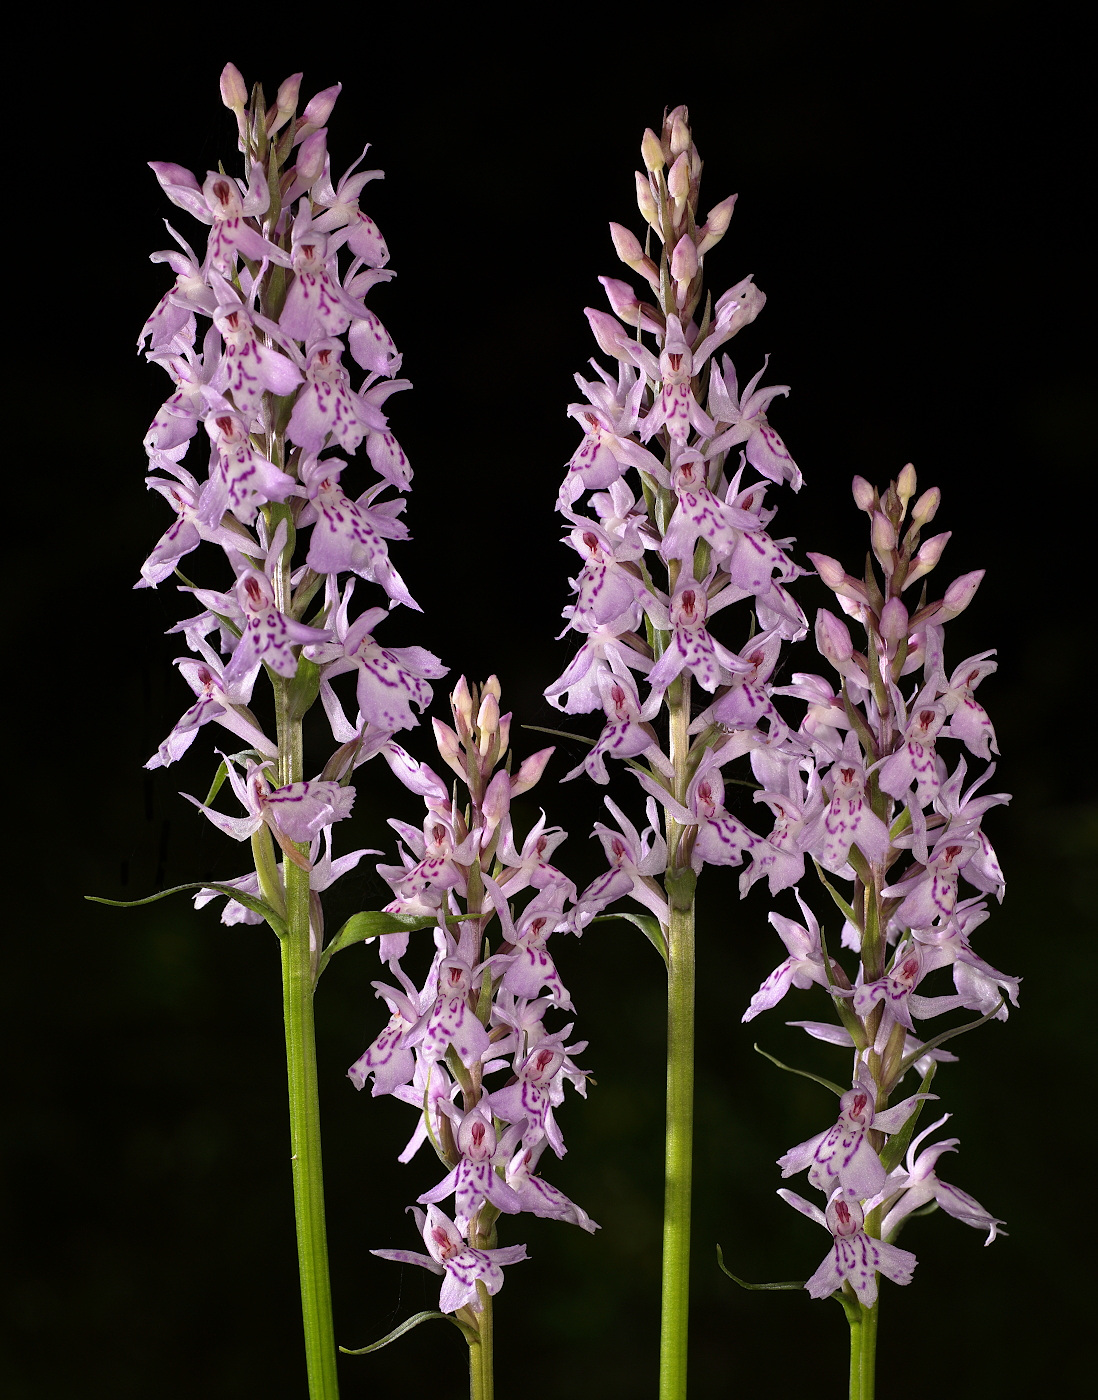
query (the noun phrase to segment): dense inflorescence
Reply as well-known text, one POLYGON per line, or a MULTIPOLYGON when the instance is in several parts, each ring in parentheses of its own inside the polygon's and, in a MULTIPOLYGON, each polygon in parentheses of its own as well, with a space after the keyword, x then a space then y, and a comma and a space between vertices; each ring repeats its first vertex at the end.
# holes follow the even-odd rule
POLYGON ((801 672, 776 692, 807 702, 802 724, 769 751, 753 754, 754 771, 777 820, 769 839, 780 856, 771 888, 797 885, 810 858, 843 918, 841 946, 857 959, 853 973, 828 948, 816 918, 802 901, 804 923, 773 913, 770 917, 789 954, 753 996, 745 1021, 778 1004, 791 987, 821 986, 830 996, 839 1022, 797 1021, 815 1038, 854 1050, 851 1089, 842 1091, 835 1123, 787 1152, 779 1162, 785 1178, 807 1170, 809 1183, 825 1195, 825 1210, 787 1189, 779 1192, 787 1202, 831 1231, 834 1247, 806 1286, 813 1297, 827 1296, 844 1285, 868 1308, 877 1299, 876 1273, 908 1283, 916 1257, 892 1243, 910 1213, 933 1203, 994 1239, 1000 1223, 969 1195, 937 1177, 936 1162, 958 1144, 956 1137, 918 1149, 949 1115, 912 1137, 937 1066, 956 1057, 940 1047, 956 1030, 925 1040, 919 1023, 961 1008, 1004 1020, 1017 1000, 1019 979, 996 970, 973 950, 970 937, 988 917, 987 896, 1003 899, 1004 879, 981 822, 985 812, 1009 800, 1006 794, 979 791, 994 773, 995 730, 973 691, 997 666, 988 650, 947 669, 943 629, 975 596, 981 572, 954 579, 937 601, 905 593, 936 567, 949 536, 921 537, 940 505, 936 487, 915 499, 916 474, 909 464, 883 494, 856 477, 853 496, 870 518, 871 551, 863 577, 853 577, 828 555, 809 555, 840 608, 866 635, 859 651, 844 619, 822 608, 814 625, 817 648, 837 679, 801 672), (889 1106, 898 1085, 914 1068, 923 1080, 918 1091, 889 1106), (928 979, 948 969, 953 990, 928 996, 928 979), (988 765, 977 781, 968 782, 968 758, 951 744, 988 765), (976 893, 963 898, 961 881, 976 893))
POLYGON ((586 1073, 571 1060, 587 1043, 567 1044, 573 1022, 550 1029, 545 1018, 574 1009, 548 946, 551 934, 569 927, 576 886, 549 859, 566 834, 540 817, 520 845, 513 830, 509 803, 537 783, 553 750, 541 749, 511 774, 507 760, 511 715, 499 713, 500 685, 493 676, 479 691, 461 679, 451 698, 454 726, 433 722, 442 761, 460 778, 452 795, 433 769, 406 756, 393 769, 427 807, 422 829, 392 819, 391 824, 403 840, 401 865, 377 867, 395 894, 385 914, 434 923, 435 956, 420 987, 411 980, 400 963, 410 949, 407 932, 382 935, 379 952, 399 985, 373 983, 392 1013, 389 1022, 348 1073, 359 1089, 373 1079, 373 1095, 392 1094, 416 1109, 418 1124, 399 1160, 407 1161, 429 1140, 448 1174, 417 1200, 428 1212, 412 1207, 429 1255, 391 1248, 373 1251, 381 1257, 420 1265, 444 1276, 439 1305, 442 1312, 468 1311, 470 1324, 502 1283, 501 1265, 527 1258, 523 1244, 496 1248, 498 1217, 526 1212, 597 1229, 585 1212, 539 1175, 538 1163, 547 1146, 560 1158, 566 1149, 553 1112, 563 1101, 565 1080, 586 1097, 586 1073), (453 1221, 437 1207, 453 1195, 453 1221), (525 906, 518 912, 511 901, 525 892, 525 906))
POLYGON ((761 312, 766 297, 747 275, 713 301, 703 287, 704 260, 728 229, 736 196, 725 199, 698 222, 701 163, 683 106, 666 114, 660 136, 646 131, 641 150, 647 173, 637 173, 638 207, 648 227, 645 246, 621 224, 610 227, 620 259, 647 284, 648 301, 619 279, 601 277, 613 314, 589 308, 586 313, 600 350, 617 362, 614 374, 592 359, 595 379, 575 378, 585 400, 568 408, 586 435, 569 463, 557 504, 582 565, 565 618, 584 644, 545 696, 566 713, 605 712, 605 727, 573 777, 584 769, 597 783, 608 783, 607 757, 627 760, 647 795, 648 830, 639 835, 617 803, 606 801, 621 831, 600 830, 612 870, 580 898, 588 917, 616 898, 631 895, 668 927, 668 889, 707 864, 739 866, 747 859, 743 888, 775 864, 776 850, 725 809, 722 766, 779 737, 769 686, 782 644, 805 635, 807 621, 784 585, 803 572, 767 530, 775 512, 765 502, 768 481, 800 488, 801 475, 765 412, 787 386, 758 387, 766 363, 741 389, 731 358, 716 352, 761 312), (721 643, 710 629, 717 612, 744 601, 750 605, 736 649, 721 643), (700 706, 691 706, 694 685, 705 694, 700 706))
POLYGON ((337 183, 331 177, 326 124, 339 92, 338 85, 316 95, 298 116, 299 74, 283 83, 272 107, 228 65, 222 77, 222 98, 237 116, 245 178, 210 171, 203 182, 178 164, 150 163, 171 202, 209 228, 202 256, 169 224, 179 249, 152 255, 177 275, 143 327, 139 344, 173 379, 175 391, 155 416, 144 441, 154 473, 146 480, 172 507, 177 517, 144 563, 139 587, 155 587, 176 575, 203 610, 177 625, 192 653, 176 663, 197 697, 147 764, 165 767, 186 753, 201 726, 213 720, 248 745, 221 767, 248 815, 234 818, 199 803, 207 816, 236 840, 252 839, 257 871, 234 882, 251 903, 229 902, 225 922, 259 921, 259 897, 277 914, 286 910, 283 871, 276 869, 271 836, 286 859, 310 871, 314 949, 318 955, 323 932, 319 894, 368 852, 332 859, 332 825, 351 813, 354 769, 387 747, 431 700, 430 680, 446 674, 438 659, 422 648, 385 646, 373 637, 392 607, 419 608, 389 558, 388 542, 409 538, 401 516, 413 472, 382 411, 390 396, 411 386, 396 376, 402 360, 384 326, 362 300, 371 287, 392 277, 383 235, 358 203, 364 187, 383 172, 350 168, 337 183), (310 779, 288 734, 320 695, 337 749, 310 779), (232 581, 222 589, 196 586, 179 566, 204 542, 219 549, 232 581), (272 681, 275 738, 251 707, 261 671, 272 681), (381 588, 386 603, 351 616, 352 597, 359 578, 381 588), (348 494, 349 458, 364 444, 374 479, 348 494), (355 675, 356 719, 350 722, 333 682, 344 672, 355 675), (364 377, 356 387, 343 360, 348 351, 364 377), (202 457, 208 443, 208 460, 190 470, 182 460, 202 457))

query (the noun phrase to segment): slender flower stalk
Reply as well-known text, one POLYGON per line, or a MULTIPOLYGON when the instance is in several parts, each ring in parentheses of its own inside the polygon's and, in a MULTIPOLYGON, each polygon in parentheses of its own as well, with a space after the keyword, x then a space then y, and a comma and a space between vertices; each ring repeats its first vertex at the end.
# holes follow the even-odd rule
POLYGON ((764 505, 766 481, 801 486, 801 475, 764 411, 785 386, 758 387, 766 363, 741 391, 731 359, 715 352, 760 313, 765 298, 748 275, 713 301, 704 288, 704 259, 728 229, 736 196, 725 199, 699 221, 700 164, 684 106, 665 114, 661 134, 646 131, 641 148, 646 172, 636 174, 638 208, 647 227, 644 246, 630 229, 610 225, 617 256, 646 284, 642 301, 625 281, 601 277, 613 313, 586 310, 599 349, 618 363, 614 375, 592 360, 597 379, 575 378, 586 401, 568 409, 586 434, 570 463, 557 503, 583 567, 565 615, 584 645, 545 696, 568 714, 603 709, 607 722, 578 771, 606 784, 608 756, 625 759, 646 794, 648 826, 642 836, 608 797, 620 831, 599 830, 612 868, 579 896, 583 919, 593 918, 614 901, 629 897, 650 912, 633 916, 664 956, 669 984, 660 1400, 677 1400, 686 1394, 692 1163, 696 881, 704 865, 748 865, 741 878, 742 893, 761 875, 774 876, 787 854, 748 829, 724 806, 723 766, 745 754, 768 750, 780 734, 768 684, 783 643, 803 636, 808 624, 783 585, 801 572, 766 530, 774 512, 764 505), (709 629, 718 610, 746 601, 738 652, 719 642, 709 629), (645 677, 650 692, 642 702, 633 672, 645 677), (579 512, 580 498, 589 491, 590 516, 579 512), (727 454, 737 447, 739 462, 730 468, 727 454))
POLYGON ((449 1316, 469 1343, 470 1393, 474 1400, 489 1400, 494 1393, 493 1298, 503 1284, 502 1266, 527 1259, 525 1244, 498 1246, 498 1220, 525 1212, 597 1229, 586 1213, 537 1173, 545 1148, 562 1158, 565 1147, 554 1113, 563 1101, 565 1080, 586 1097, 586 1073, 571 1060, 587 1043, 566 1044, 574 1022, 551 1030, 545 1019, 575 1010, 547 945, 553 932, 580 931, 574 922, 575 886, 549 859, 566 834, 540 818, 519 847, 513 834, 510 800, 538 783, 553 749, 531 754, 513 774, 508 747, 512 716, 499 713, 500 683, 492 676, 479 690, 461 679, 450 698, 454 726, 433 722, 440 758, 460 779, 452 798, 438 774, 391 743, 384 752, 394 772, 428 808, 421 830, 393 818, 390 822, 404 842, 399 866, 377 866, 395 896, 384 910, 352 920, 347 939, 377 938, 380 957, 394 981, 372 984, 391 1012, 389 1022, 348 1072, 357 1089, 373 1079, 372 1095, 391 1094, 415 1108, 417 1125, 399 1160, 406 1163, 429 1141, 447 1174, 410 1207, 428 1254, 391 1247, 372 1251, 379 1257, 428 1269, 442 1278, 438 1312, 419 1315, 364 1351, 375 1350, 422 1320, 449 1316), (434 953, 421 984, 413 981, 401 963, 418 951, 411 937, 432 929, 434 953), (439 1208, 453 1196, 453 1219, 439 1208), (521 912, 511 901, 527 892, 521 912), (490 1084, 499 1072, 510 1073, 503 1083, 490 1084))
POLYGON ((300 73, 284 81, 272 106, 229 63, 221 77, 222 100, 235 116, 244 178, 211 171, 203 181, 178 164, 150 163, 168 199, 209 230, 202 257, 169 225, 178 250, 152 255, 177 275, 143 328, 139 343, 172 377, 175 390, 157 414, 144 441, 154 473, 146 481, 172 506, 176 519, 143 565, 139 587, 155 587, 175 575, 203 609, 177 626, 192 654, 177 664, 197 697, 146 766, 163 767, 179 759, 210 720, 228 730, 247 747, 223 758, 206 802, 188 798, 228 836, 251 842, 254 872, 198 890, 196 906, 226 895, 225 923, 267 921, 280 939, 294 1195, 309 1391, 314 1400, 334 1400, 338 1393, 326 1240, 313 1003, 315 983, 333 948, 325 949, 321 893, 369 852, 332 857, 332 827, 352 811, 354 770, 385 747, 432 699, 427 680, 446 673, 434 656, 418 647, 385 648, 372 637, 391 607, 419 608, 389 560, 387 540, 407 539, 400 495, 412 472, 382 410, 388 396, 411 385, 395 376, 402 360, 383 325, 362 300, 372 286, 393 276, 382 234, 358 203, 361 191, 382 172, 351 169, 334 183, 327 153, 327 125, 340 87, 319 92, 298 115, 300 73), (195 585, 180 570, 182 559, 204 543, 220 550, 235 580, 226 592, 195 585), (318 772, 305 758, 301 721, 320 697, 338 747, 318 772), (350 457, 362 443, 378 479, 358 496, 347 495, 342 480, 350 457), (355 578, 382 588, 387 606, 350 614, 355 578), (180 463, 199 437, 210 439, 210 467, 203 482, 180 463), (356 676, 357 717, 352 725, 333 682, 348 671, 356 676), (213 805, 226 779, 246 815, 232 817, 213 805), (366 377, 356 389, 341 359, 347 351, 366 377), (269 697, 255 690, 262 672, 272 683, 269 697), (210 323, 199 342, 199 317, 210 323))
MULTIPOLYGON (((1004 881, 981 818, 1009 796, 979 792, 994 772, 995 729, 973 691, 996 667, 988 650, 947 669, 943 628, 970 604, 983 575, 979 571, 955 579, 938 600, 928 602, 925 583, 905 601, 904 594, 936 567, 949 535, 922 536, 940 506, 937 487, 916 498, 916 475, 909 464, 883 493, 855 477, 854 501, 869 516, 871 549, 863 577, 851 576, 829 555, 809 555, 843 612, 866 633, 859 650, 845 620, 821 608, 814 629, 819 653, 838 675, 838 690, 819 674, 798 674, 777 692, 808 702, 802 726, 768 756, 768 797, 791 849, 812 859, 824 891, 843 916, 841 947, 828 943, 817 919, 795 890, 805 923, 771 914, 789 955, 759 988, 743 1018, 746 1022, 781 1002, 791 987, 820 986, 830 998, 838 1022, 797 1021, 813 1038, 854 1051, 850 1089, 829 1085, 840 1098, 836 1121, 780 1158, 783 1178, 807 1171, 809 1184, 824 1194, 824 1209, 786 1188, 778 1192, 786 1202, 830 1232, 832 1247, 805 1287, 813 1298, 837 1296, 851 1324, 851 1400, 871 1400, 874 1388, 880 1274, 903 1286, 910 1283, 917 1257, 894 1243, 910 1215, 939 1207, 994 1239, 1002 1223, 968 1194, 937 1177, 936 1162, 958 1144, 956 1137, 919 1149, 950 1115, 914 1135, 939 1065, 957 1059, 942 1044, 989 1019, 1005 1020, 1018 995, 1018 979, 995 969, 973 950, 970 937, 988 917, 987 896, 1003 899, 1004 881), (918 1023, 964 1008, 981 1018, 926 1039, 918 1023), (989 765, 976 782, 968 783, 968 758, 950 743, 989 765), (939 973, 952 978, 952 990, 929 995, 923 987, 939 973), (921 1077, 917 1091, 891 1102, 912 1069, 921 1077), (791 826, 784 809, 795 802, 799 820, 791 826), (837 955, 844 949, 857 960, 853 971, 837 955), (962 896, 962 879, 976 895, 962 896)), ((777 884, 795 885, 793 873, 777 884)))
POLYGON ((510 805, 542 778, 551 748, 513 764, 498 680, 451 691, 452 725, 433 721, 436 746, 453 788, 395 741, 418 723, 445 668, 428 650, 389 642, 389 613, 419 607, 390 558, 413 472, 385 414, 402 358, 364 297, 392 275, 383 236, 358 201, 379 170, 331 173, 326 134, 338 84, 299 108, 300 73, 285 80, 272 104, 229 63, 221 76, 222 102, 235 116, 243 176, 150 163, 166 196, 208 231, 203 253, 169 225, 176 249, 152 255, 176 275, 138 338, 174 386, 146 433, 150 487, 175 517, 142 566, 139 589, 176 579, 200 610, 174 627, 189 652, 176 663, 195 698, 146 766, 176 763, 211 720, 234 737, 204 800, 182 794, 222 831, 251 849, 252 869, 227 881, 189 885, 196 908, 220 897, 224 924, 266 922, 280 940, 294 1200, 308 1381, 311 1400, 338 1400, 327 1249, 313 1005, 316 982, 337 951, 374 941, 386 978, 372 983, 390 1018, 348 1072, 354 1086, 410 1104, 416 1121, 401 1162, 429 1143, 444 1173, 408 1207, 426 1253, 390 1246, 373 1254, 435 1274, 440 1301, 362 1351, 374 1351, 429 1318, 449 1319, 467 1340, 471 1400, 494 1397, 494 1299, 526 1245, 500 1242, 501 1219, 525 1212, 597 1230, 587 1213, 540 1175, 541 1157, 566 1151, 556 1117, 568 1082, 586 1098, 588 1073, 574 1063, 573 1006, 548 940, 606 918, 631 919, 661 954, 667 974, 667 1061, 660 1400, 686 1400, 690 1277, 697 879, 708 864, 740 867, 740 896, 765 877, 772 895, 792 888, 800 916, 770 914, 787 954, 751 999, 744 1022, 814 984, 829 998, 836 1021, 797 1021, 812 1037, 853 1053, 849 1084, 808 1075, 840 1100, 823 1129, 778 1159, 785 1179, 806 1172, 821 1204, 783 1188, 784 1201, 828 1232, 830 1247, 804 1289, 840 1301, 849 1322, 851 1400, 873 1400, 880 1275, 906 1286, 918 1260, 895 1242, 910 1217, 939 1207, 994 1239, 1002 1222, 937 1172, 957 1138, 929 1141, 950 1115, 916 1132, 948 1039, 1017 1007, 1018 980, 983 961, 970 942, 1005 885, 981 818, 1008 796, 980 792, 994 771, 995 731, 974 690, 996 667, 988 650, 946 669, 943 627, 970 604, 982 575, 966 574, 929 602, 925 585, 950 536, 922 537, 941 505, 937 487, 918 496, 910 465, 882 492, 856 477, 853 498, 870 520, 870 554, 862 576, 822 553, 808 556, 847 619, 819 611, 815 644, 839 680, 805 672, 776 687, 783 646, 805 637, 808 622, 785 586, 803 572, 769 531, 768 483, 801 487, 800 473, 766 414, 786 386, 759 387, 767 362, 743 386, 723 345, 758 316, 766 299, 748 275, 714 299, 704 286, 704 260, 729 229, 735 195, 699 217, 701 163, 683 106, 643 136, 636 197, 645 237, 611 224, 613 248, 643 287, 602 277, 611 310, 585 312, 602 355, 569 411, 583 430, 556 502, 581 565, 564 615, 583 643, 545 696, 567 714, 603 713, 605 723, 572 773, 609 785, 608 758, 624 761, 643 793, 644 826, 607 795, 612 824, 596 823, 608 868, 581 892, 551 860, 565 833, 542 818, 520 839, 510 805), (333 827, 352 813, 356 770, 377 756, 427 808, 419 827, 395 818, 400 864, 377 866, 394 899, 326 937, 322 893, 373 850, 333 855, 333 827), (726 767, 745 757, 773 830, 758 835, 725 802, 726 767), (832 941, 800 891, 809 860, 844 924, 832 941), (302 720, 319 699, 336 747, 322 764, 306 757, 302 720), (180 567, 198 549, 233 580, 224 590, 193 582, 180 567), (964 1008, 981 1019, 923 1039, 919 1022, 964 1008), (746 603, 725 644, 712 629, 717 612, 746 603), (782 695, 807 705, 795 729, 774 704, 782 695), (350 487, 362 445, 375 479, 350 487), (363 611, 354 605, 362 585, 382 590, 363 611), (952 977, 952 992, 923 986, 940 973, 952 977), (969 784, 970 757, 989 766, 969 784))

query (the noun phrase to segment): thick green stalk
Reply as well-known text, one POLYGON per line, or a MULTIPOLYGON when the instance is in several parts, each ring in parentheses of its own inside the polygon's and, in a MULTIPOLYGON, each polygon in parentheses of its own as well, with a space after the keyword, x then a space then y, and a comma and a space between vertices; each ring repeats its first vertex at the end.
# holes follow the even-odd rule
POLYGON ((338 1400, 338 1387, 325 1221, 318 1090, 313 1015, 314 972, 308 920, 309 896, 308 873, 286 861, 288 933, 282 941, 283 998, 288 1071, 293 1190, 309 1391, 310 1400, 338 1400))
MULTIPOLYGON (((339 1400, 326 1234, 313 1002, 318 951, 311 946, 309 871, 286 858, 285 869, 287 933, 281 942, 284 1019, 289 1097, 292 1176, 309 1394, 311 1400, 339 1400)), ((277 780, 280 787, 304 779, 302 724, 292 713, 291 682, 278 676, 274 682, 278 747, 277 780)), ((276 608, 288 612, 291 544, 283 554, 282 562, 273 579, 276 608)), ((285 507, 272 507, 271 529, 276 523, 285 507)), ((297 848, 307 856, 307 847, 297 848)))
POLYGON ((851 1335, 850 1346, 850 1371, 849 1394, 850 1400, 874 1400, 875 1386, 875 1363, 879 1298, 870 1308, 859 1302, 847 1309, 851 1335))
POLYGON ((476 1316, 480 1339, 479 1343, 471 1344, 469 1349, 470 1391, 471 1400, 493 1400, 494 1393, 493 1340, 493 1299, 482 1282, 478 1280, 477 1287, 481 1310, 476 1316))
POLYGON ((665 1187, 660 1379, 660 1400, 685 1400, 687 1379, 694 1066, 694 913, 692 897, 688 908, 678 909, 672 903, 668 959, 668 1031, 666 1097, 665 1187))
MULTIPOLYGON (((687 1380, 693 1116, 695 962, 694 873, 682 843, 687 831, 671 818, 667 824, 668 846, 667 892, 670 906, 668 946, 668 1001, 664 1218, 663 1241, 660 1379, 659 1400, 685 1400, 687 1380)), ((676 798, 681 802, 685 796, 689 739, 689 681, 680 679, 669 691, 670 727, 670 757, 675 769, 676 798)))

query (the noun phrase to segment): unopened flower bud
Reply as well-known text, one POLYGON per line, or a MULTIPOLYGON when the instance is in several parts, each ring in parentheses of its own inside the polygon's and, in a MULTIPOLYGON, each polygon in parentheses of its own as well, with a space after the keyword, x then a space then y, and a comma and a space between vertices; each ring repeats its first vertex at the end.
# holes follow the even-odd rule
POLYGON ((651 129, 646 129, 641 146, 641 153, 646 169, 650 173, 658 173, 665 165, 664 153, 659 139, 651 129))
POLYGON ((247 104, 248 98, 248 91, 242 75, 235 65, 230 62, 225 65, 220 76, 220 89, 223 102, 226 107, 238 114, 242 111, 247 104))
POLYGON ((636 188, 638 209, 645 220, 656 232, 660 232, 659 210, 657 202, 653 194, 647 177, 636 171, 636 188))
POLYGON ((452 711, 458 732, 463 739, 469 739, 472 729, 472 700, 466 678, 462 675, 457 683, 454 690, 449 697, 452 711))
POLYGON ((600 277, 599 280, 605 289, 612 308, 616 316, 627 324, 637 326, 640 314, 640 303, 632 287, 627 283, 619 279, 600 277))
POLYGON ((702 256, 721 240, 729 227, 734 207, 738 196, 733 194, 710 210, 705 224, 699 231, 698 253, 702 256))
POLYGON ((447 725, 432 717, 432 725, 436 742, 440 755, 448 766, 465 782, 468 778, 467 765, 458 734, 447 725))
POLYGON ((914 494, 916 489, 916 474, 912 463, 907 463, 903 468, 897 479, 896 488, 902 506, 905 510, 908 502, 914 494))
POLYGON ((685 105, 680 105, 670 115, 670 125, 669 144, 672 157, 676 158, 688 151, 691 143, 691 132, 688 123, 688 110, 685 105))
POLYGON ((689 158, 684 151, 675 161, 668 173, 667 178, 668 194, 676 201, 676 206, 680 207, 685 201, 689 192, 689 158))
POLYGON ((295 115, 299 98, 302 73, 296 73, 287 78, 279 87, 274 106, 267 114, 266 126, 268 135, 273 135, 295 115))
POLYGON ((887 573, 891 571, 892 555, 896 548, 897 538, 895 528, 883 513, 877 511, 872 515, 871 534, 871 542, 874 554, 887 573))
POLYGON ((984 576, 984 570, 977 570, 964 575, 954 580, 947 588, 942 601, 941 621, 947 621, 957 616, 969 606, 984 576))
POLYGON ((841 564, 830 556, 809 553, 808 557, 815 566, 822 582, 833 591, 846 582, 847 576, 841 564))
POLYGON ((654 262, 646 256, 639 241, 631 231, 618 224, 611 222, 610 227, 611 235, 615 250, 622 261, 634 271, 645 277, 654 290, 659 291, 659 272, 654 262))
MULTIPOLYGON (((840 597, 840 601, 847 599, 856 604, 863 605, 869 601, 864 584, 846 573, 839 562, 832 557, 816 553, 808 553, 808 557, 816 569, 821 581, 840 597)), ((857 615, 857 609, 849 609, 844 605, 844 610, 853 615, 857 615)))
POLYGON ((490 835, 498 827, 500 822, 508 814, 510 799, 512 794, 509 775, 501 769, 493 777, 486 790, 481 809, 487 830, 485 834, 484 845, 490 839, 490 835))
POLYGON ((326 140, 327 128, 321 127, 306 138, 301 144, 296 163, 296 181, 303 189, 309 189, 312 185, 323 173, 327 156, 326 140))
POLYGON ((698 262, 697 249, 693 241, 688 234, 684 234, 677 243, 672 254, 671 267, 671 273, 676 282, 682 285, 689 283, 698 270, 698 262))
POLYGON ((877 496, 876 491, 869 482, 859 476, 855 476, 852 485, 853 496, 856 504, 861 511, 871 512, 877 508, 877 496))
POLYGON ((517 774, 513 775, 510 780, 512 797, 530 790, 539 781, 551 756, 556 749, 553 745, 528 757, 522 764, 517 774))
POLYGON ((946 544, 951 536, 951 531, 932 537, 923 543, 913 560, 904 582, 905 588, 930 572, 938 564, 946 544))
MULTIPOLYGON (((631 286, 620 279, 600 277, 599 281, 604 287, 614 312, 627 325, 635 327, 639 325, 641 329, 661 336, 664 331, 664 322, 650 305, 640 302, 631 286)), ((649 260, 648 265, 655 290, 659 291, 659 272, 649 260)), ((632 346, 636 343, 629 339, 628 344, 632 346)))
POLYGON ((818 651, 841 673, 845 665, 851 659, 853 652, 853 643, 848 629, 843 621, 826 609, 819 609, 816 616, 815 629, 815 638, 818 651))
POLYGON ((897 646, 908 637, 909 612, 899 597, 893 597, 887 601, 881 613, 880 622, 880 633, 887 645, 889 658, 894 657, 897 646))
POLYGON ((913 524, 920 528, 931 521, 936 514, 941 502, 941 493, 940 488, 934 487, 923 493, 913 508, 912 515, 913 524))
POLYGON ((341 90, 341 84, 337 83, 316 94, 307 104, 295 134, 295 145, 326 124, 341 90))
POLYGON ((613 317, 606 313, 590 308, 585 308, 585 313, 600 349, 605 353, 629 365, 633 365, 632 344, 620 323, 613 317))
POLYGON ((634 234, 623 226, 612 221, 609 226, 615 250, 621 261, 632 267, 644 258, 643 248, 634 234))
POLYGON ((479 732, 478 748, 482 756, 487 754, 492 741, 498 738, 498 732, 500 712, 496 695, 489 691, 484 696, 477 716, 476 727, 479 732))

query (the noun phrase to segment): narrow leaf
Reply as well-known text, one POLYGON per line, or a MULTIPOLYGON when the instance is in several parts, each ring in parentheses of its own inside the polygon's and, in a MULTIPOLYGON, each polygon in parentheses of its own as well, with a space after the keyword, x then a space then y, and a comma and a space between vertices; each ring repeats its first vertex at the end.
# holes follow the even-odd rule
POLYGON ((805 1287, 804 1281, 791 1281, 764 1283, 750 1283, 740 1278, 729 1270, 724 1262, 721 1246, 717 1243, 716 1248, 719 1268, 743 1289, 754 1291, 783 1291, 800 1290, 805 1287))
POLYGON ((227 778, 227 763, 223 758, 216 771, 203 805, 209 807, 213 802, 227 778))
POLYGON ((612 914, 597 915, 590 922, 598 922, 622 920, 632 923, 640 929, 658 951, 666 966, 668 959, 666 944, 660 923, 653 915, 643 915, 625 912, 617 912, 612 914))
POLYGON ((523 729, 571 739, 584 743, 592 747, 597 743, 597 738, 593 738, 572 732, 533 725, 522 725, 523 729))
MULTIPOLYGON (((908 1148, 926 1100, 920 1099, 898 1133, 891 1136, 879 1155, 886 1172, 891 1172, 902 1160, 908 1148)), ((930 1066, 920 1085, 919 1093, 926 1093, 934 1077, 937 1067, 937 1062, 932 1061, 930 1066)))
POLYGON ((263 918, 280 937, 284 937, 287 931, 285 921, 262 900, 232 885, 205 881, 188 883, 162 891, 142 899, 130 901, 121 901, 85 894, 84 899, 113 907, 136 907, 150 904, 175 893, 191 890, 210 889, 229 897, 263 918))
POLYGON ((840 1097, 846 1091, 832 1081, 813 1073, 788 1066, 761 1048, 756 1042, 753 1047, 758 1053, 769 1060, 779 1068, 783 1070, 816 1082, 827 1088, 840 1097))
POLYGON ((919 1058, 950 1040, 978 1027, 996 1016, 998 1012, 1005 1004, 1006 997, 1004 992, 993 1009, 977 1020, 944 1032, 926 1041, 921 1048, 911 1053, 902 1060, 897 1071, 897 1079, 903 1075, 919 1058))
POLYGON ((814 860, 814 863, 818 877, 834 902, 844 916, 855 928, 859 927, 858 919, 852 907, 831 884, 827 879, 819 863, 814 860))
MULTIPOLYGON (((399 932, 413 932, 435 927, 438 921, 437 916, 399 915, 381 911, 363 911, 349 918, 324 949, 319 963, 318 974, 323 971, 333 954, 358 942, 365 941, 387 934, 399 932)), ((473 916, 447 916, 446 923, 451 926, 473 916)))
POLYGON ((436 925, 435 916, 404 916, 378 911, 362 911, 350 917, 330 941, 323 951, 318 971, 322 971, 333 954, 358 942, 365 941, 384 935, 399 932, 412 932, 436 925))
POLYGON ((220 790, 227 778, 227 762, 231 761, 236 762, 243 760, 252 759, 261 763, 267 757, 254 748, 248 748, 238 753, 226 756, 219 765, 203 805, 210 806, 220 790))
POLYGON ((470 1346, 479 1345, 479 1337, 473 1328, 457 1319, 455 1316, 437 1311, 424 1311, 412 1316, 384 1337, 376 1342, 359 1349, 351 1349, 341 1346, 338 1351, 348 1355, 362 1355, 379 1350, 400 1337, 425 1321, 436 1319, 448 1320, 462 1332, 470 1346))
POLYGON ((318 665, 304 657, 299 657, 296 672, 290 684, 289 695, 290 718, 294 721, 302 719, 314 703, 319 695, 321 673, 318 665))

